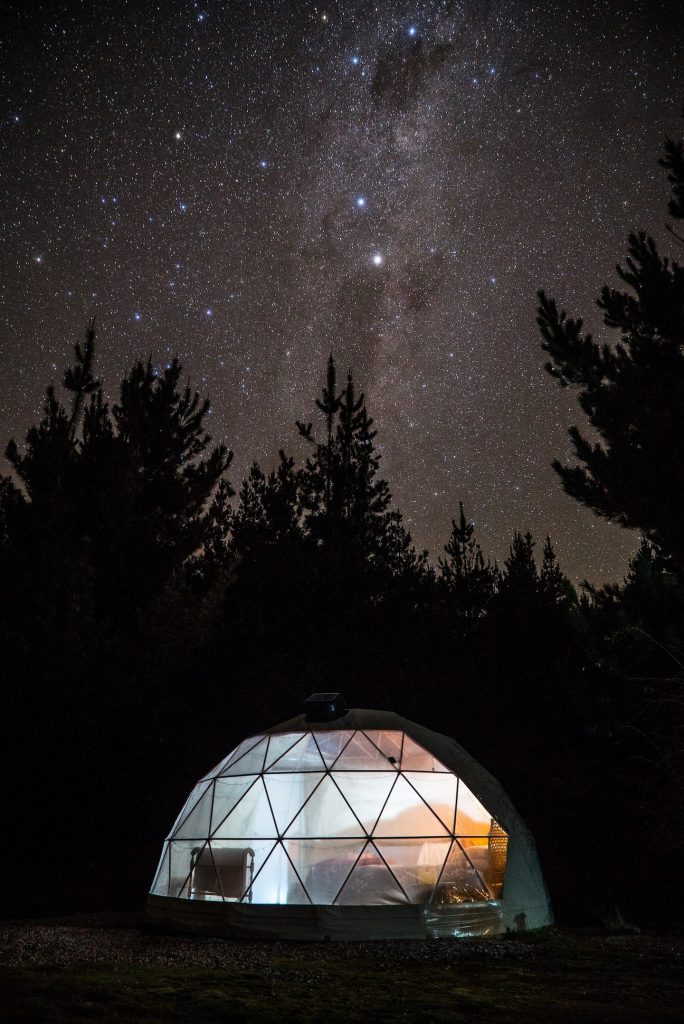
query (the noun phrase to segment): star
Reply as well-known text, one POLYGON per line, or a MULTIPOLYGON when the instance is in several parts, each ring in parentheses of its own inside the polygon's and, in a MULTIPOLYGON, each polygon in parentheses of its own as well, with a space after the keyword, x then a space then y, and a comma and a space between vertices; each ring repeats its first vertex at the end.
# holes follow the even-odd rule
POLYGON ((379 252, 374 252, 372 259, 373 264, 377 267, 381 266, 385 263, 384 256, 379 252))
POLYGON ((363 196, 358 196, 355 201, 355 205, 359 208, 363 208, 366 206, 367 202, 366 198, 363 196))

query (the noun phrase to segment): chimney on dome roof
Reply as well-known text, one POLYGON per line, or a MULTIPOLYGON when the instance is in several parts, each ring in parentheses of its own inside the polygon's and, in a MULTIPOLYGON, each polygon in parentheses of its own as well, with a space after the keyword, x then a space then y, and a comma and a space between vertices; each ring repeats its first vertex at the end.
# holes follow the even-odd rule
POLYGON ((342 716, 347 710, 343 695, 339 693, 313 693, 304 701, 303 709, 308 721, 319 722, 330 721, 342 716))

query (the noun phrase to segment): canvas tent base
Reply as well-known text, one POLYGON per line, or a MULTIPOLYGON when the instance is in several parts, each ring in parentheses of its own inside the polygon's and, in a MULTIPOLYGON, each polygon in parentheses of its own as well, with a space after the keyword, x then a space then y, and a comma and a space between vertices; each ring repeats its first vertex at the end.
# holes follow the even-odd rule
POLYGON ((350 906, 249 904, 191 900, 150 895, 147 901, 147 918, 153 925, 167 929, 231 938, 303 941, 360 941, 394 939, 422 939, 453 936, 472 936, 495 935, 505 931, 501 901, 439 906, 403 905, 350 906))

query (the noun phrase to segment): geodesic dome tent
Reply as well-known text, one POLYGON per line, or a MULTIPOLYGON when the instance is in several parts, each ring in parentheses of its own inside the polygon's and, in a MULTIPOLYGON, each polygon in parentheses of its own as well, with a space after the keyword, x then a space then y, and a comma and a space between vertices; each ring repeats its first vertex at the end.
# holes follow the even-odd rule
POLYGON ((195 786, 167 838, 147 903, 148 916, 156 923, 185 930, 235 936, 304 939, 356 939, 488 934, 547 925, 553 919, 533 840, 497 781, 454 741, 388 712, 352 709, 331 721, 311 721, 311 712, 245 740, 195 786))

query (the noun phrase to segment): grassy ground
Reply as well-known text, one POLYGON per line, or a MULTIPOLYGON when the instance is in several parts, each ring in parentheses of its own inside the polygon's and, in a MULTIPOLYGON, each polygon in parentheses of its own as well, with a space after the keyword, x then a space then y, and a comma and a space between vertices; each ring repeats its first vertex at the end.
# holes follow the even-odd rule
POLYGON ((500 940, 439 940, 425 943, 329 944, 244 944, 150 935, 136 928, 113 929, 79 927, 77 942, 64 926, 47 935, 44 924, 34 942, 30 925, 24 924, 22 934, 5 927, 2 937, 8 948, 19 941, 19 950, 4 958, 13 966, 2 967, 0 1017, 7 1024, 86 1022, 129 1024, 141 1022, 305 1022, 311 1024, 394 1022, 525 1022, 529 1024, 578 1021, 605 1024, 681 1023, 684 1003, 684 940, 642 935, 603 935, 558 931, 500 940))

